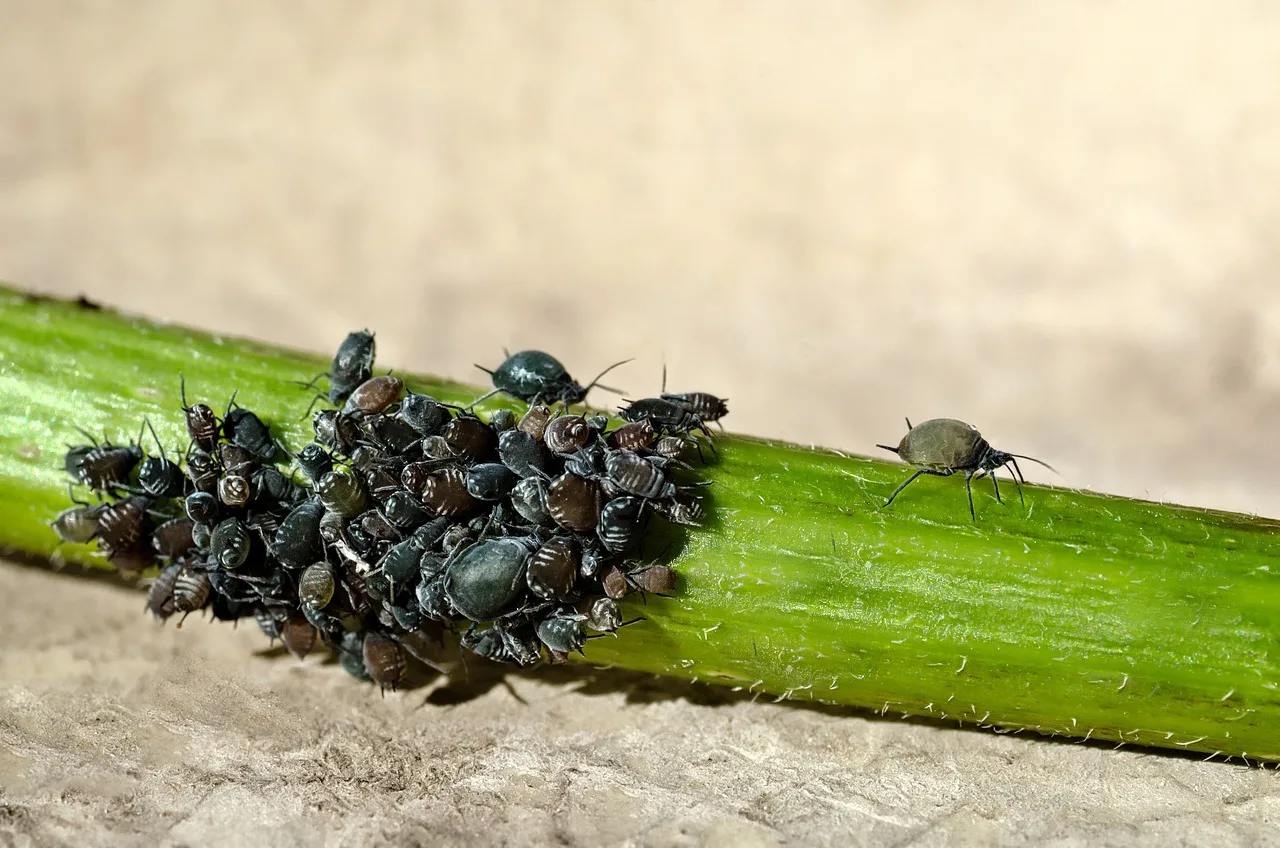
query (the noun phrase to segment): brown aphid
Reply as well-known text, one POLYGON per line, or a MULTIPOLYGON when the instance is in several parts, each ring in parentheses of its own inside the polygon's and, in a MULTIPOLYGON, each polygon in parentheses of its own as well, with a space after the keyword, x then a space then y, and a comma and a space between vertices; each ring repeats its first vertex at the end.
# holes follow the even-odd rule
POLYGON ((610 565, 601 570, 600 577, 603 590, 608 598, 616 600, 622 598, 629 592, 631 587, 626 578, 625 574, 615 565, 610 565))
POLYGON ((527 585, 534 595, 545 600, 563 601, 572 593, 580 565, 581 557, 580 549, 576 541, 569 537, 557 536, 544 543, 528 560, 526 570, 527 585))
POLYGON ((423 504, 434 511, 439 515, 451 518, 463 516, 475 509, 478 503, 467 490, 465 473, 456 466, 437 470, 428 476, 422 490, 421 496, 423 504))
POLYGON ((219 458, 226 473, 247 476, 258 464, 257 458, 247 449, 240 445, 232 443, 223 443, 218 450, 219 458))
POLYGON ((460 415, 449 423, 444 430, 443 437, 450 450, 454 455, 473 462, 483 461, 496 455, 497 445, 497 435, 490 426, 476 417, 469 415, 460 415))
POLYGON ((221 502, 230 507, 241 507, 248 503, 252 495, 251 484, 247 478, 234 474, 229 474, 219 480, 217 486, 218 497, 221 502))
POLYGON ((181 563, 173 563, 162 570, 149 587, 146 608, 157 620, 163 621, 172 616, 175 611, 173 592, 176 579, 185 566, 181 563))
POLYGON ((163 523, 154 530, 151 537, 153 550, 160 556, 173 558, 181 556, 195 546, 193 535, 195 523, 190 518, 183 516, 163 523))
POLYGON ((585 532, 595 528, 599 520, 603 497, 600 487, 597 483, 570 473, 564 473, 549 484, 546 495, 547 508, 553 520, 562 527, 577 532, 585 532))
POLYGON ((573 415, 559 417, 550 421, 546 427, 543 438, 546 445, 553 452, 563 455, 575 453, 582 449, 592 436, 592 430, 582 416, 573 415))
POLYGON ((407 669, 407 657, 404 650, 397 641, 380 633, 370 632, 365 637, 363 645, 363 658, 366 671, 379 685, 382 690, 389 687, 394 691, 407 669))
POLYGON ((647 419, 623 425, 606 436, 607 443, 611 449, 633 451, 649 447, 653 442, 655 433, 651 423, 647 419))
POLYGON ((587 619, 587 626, 599 632, 615 632, 622 624, 622 616, 618 606, 614 599, 608 597, 598 598, 591 602, 586 611, 587 619))
POLYGON ((99 520, 99 546, 110 554, 124 554, 138 551, 143 536, 147 519, 148 501, 141 496, 130 496, 112 504, 103 512, 99 520))
POLYGON ((279 637, 287 650, 300 660, 304 659, 312 650, 316 642, 317 632, 304 616, 299 614, 294 614, 279 626, 279 637))
POLYGON ((675 435, 664 437, 658 440, 651 445, 650 450, 656 455, 671 459, 678 458, 683 452, 688 443, 686 439, 675 435))
POLYGON ((530 407, 517 425, 519 429, 539 440, 543 439, 546 428, 552 417, 552 412, 548 407, 541 405, 536 405, 530 407))
POLYGON ((221 431, 221 423, 211 408, 203 403, 188 405, 185 396, 185 379, 181 378, 180 382, 182 401, 182 408, 184 413, 187 432, 192 441, 203 451, 212 451, 216 445, 221 431))
POLYGON ((202 570, 184 567, 177 576, 174 583, 172 592, 174 609, 178 612, 189 613, 204 607, 208 600, 212 587, 207 573, 202 570))
POLYGON ((415 496, 420 496, 430 475, 440 468, 438 462, 420 461, 407 464, 402 470, 400 477, 400 486, 415 496))
POLYGON ((668 566, 654 565, 634 571, 627 575, 627 579, 640 591, 656 594, 669 594, 675 586, 676 572, 668 566))
POLYGON ((403 386, 403 381, 391 375, 383 375, 366 380, 356 388, 346 400, 342 411, 345 415, 358 411, 369 415, 382 413, 399 399, 403 386))

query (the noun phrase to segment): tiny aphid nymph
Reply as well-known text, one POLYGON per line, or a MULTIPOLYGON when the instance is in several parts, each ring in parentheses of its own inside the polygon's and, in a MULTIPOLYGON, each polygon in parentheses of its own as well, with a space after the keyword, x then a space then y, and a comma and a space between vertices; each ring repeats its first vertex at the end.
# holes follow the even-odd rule
POLYGON ((1016 459, 1027 459, 1055 471, 1050 465, 1033 457, 1005 452, 993 448, 972 425, 955 419, 932 419, 913 426, 908 418, 908 432, 896 447, 880 444, 876 446, 895 453, 905 462, 918 470, 893 492, 883 506, 887 507, 911 483, 922 475, 950 476, 957 473, 964 473, 971 518, 976 521, 971 486, 972 477, 986 475, 991 478, 998 503, 1002 501, 995 472, 1000 467, 1011 466, 1011 474, 1023 502, 1021 486, 1025 482, 1016 459))

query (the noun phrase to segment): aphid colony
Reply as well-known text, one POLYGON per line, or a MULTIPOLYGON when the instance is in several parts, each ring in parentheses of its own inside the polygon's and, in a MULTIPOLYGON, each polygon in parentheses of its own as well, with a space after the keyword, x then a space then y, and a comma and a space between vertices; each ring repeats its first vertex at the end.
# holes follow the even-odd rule
POLYGON ((206 609, 220 621, 254 617, 263 631, 302 658, 320 641, 329 646, 352 675, 392 688, 402 678, 422 631, 458 630, 462 646, 489 659, 524 665, 582 650, 590 634, 613 633, 626 623, 616 602, 631 591, 669 593, 676 578, 669 566, 639 564, 639 545, 653 515, 675 524, 696 526, 705 518, 695 482, 678 483, 672 473, 693 468, 681 459, 694 436, 727 413, 723 400, 701 393, 638 400, 621 409, 622 424, 601 415, 572 415, 565 405, 583 400, 586 392, 552 356, 533 350, 510 355, 492 374, 495 390, 533 404, 520 416, 504 410, 482 417, 405 389, 396 376, 373 376, 374 337, 362 331, 347 336, 330 365, 328 407, 313 413, 314 440, 292 456, 275 440, 264 422, 232 399, 221 418, 206 404, 182 404, 190 444, 182 463, 158 452, 104 442, 69 448, 65 466, 74 481, 98 493, 96 505, 79 501, 52 522, 64 542, 96 542, 117 569, 133 574, 157 565, 146 607, 159 619, 206 609))

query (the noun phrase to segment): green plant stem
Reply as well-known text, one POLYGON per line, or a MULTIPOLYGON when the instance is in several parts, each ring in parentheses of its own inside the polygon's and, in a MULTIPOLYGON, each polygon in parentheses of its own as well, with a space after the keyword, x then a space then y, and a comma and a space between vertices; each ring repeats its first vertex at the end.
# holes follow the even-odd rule
MULTIPOLYGON (((1025 509, 1014 497, 998 505, 987 487, 977 489, 978 521, 970 522, 961 478, 923 478, 884 511, 878 505, 909 472, 901 464, 737 436, 717 439, 719 460, 706 467, 715 516, 705 530, 693 531, 673 564, 682 578, 675 597, 627 601, 628 613, 646 617, 614 638, 593 639, 585 651, 590 662, 729 685, 775 696, 862 706, 887 714, 930 717, 975 725, 1269 760, 1280 759, 1280 525, 1266 519, 1027 485, 1025 509)), ((324 370, 328 359, 0 289, 0 547, 97 566, 106 565, 91 547, 59 546, 47 523, 67 504, 67 478, 61 467, 66 443, 82 441, 76 426, 126 442, 146 416, 169 447, 186 444, 179 407, 179 374, 185 375, 188 393, 217 407, 235 391, 294 449, 310 440, 309 423, 300 416, 311 395, 296 384, 324 370)), ((431 378, 408 378, 408 386, 450 402, 470 402, 481 389, 431 378)))

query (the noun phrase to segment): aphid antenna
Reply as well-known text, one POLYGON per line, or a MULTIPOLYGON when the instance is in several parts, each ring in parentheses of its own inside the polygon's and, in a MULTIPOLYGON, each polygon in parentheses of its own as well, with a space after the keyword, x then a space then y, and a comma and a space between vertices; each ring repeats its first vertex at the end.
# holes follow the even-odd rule
MULTIPOLYGON (((89 432, 77 425, 75 428, 79 433, 85 437, 94 448, 98 448, 99 444, 95 437, 89 433, 89 432)), ((105 432, 104 434, 104 440, 105 438, 105 432)), ((110 444, 108 440, 107 444, 110 444)))
MULTIPOLYGON (((1056 474, 1061 474, 1058 470, 1048 463, 1034 457, 1010 453, 1007 453, 1008 456, 1015 459, 1019 458, 1028 460, 1036 463, 1048 469, 1056 474)), ((1016 466, 1016 462, 1014 462, 1015 468, 1016 466)), ((1021 474, 1020 469, 1018 474, 1021 474)))
POLYGON ((233 391, 229 399, 226 414, 224 414, 224 420, 236 406, 235 400, 238 393, 238 389, 233 391))
POLYGON ((150 431, 158 451, 161 458, 167 458, 165 451, 151 423, 148 418, 144 417, 144 424, 146 429, 150 431))
POLYGON ((185 377, 184 373, 180 372, 180 395, 182 406, 184 413, 190 409, 185 396, 185 377))
POLYGON ((597 387, 615 394, 621 394, 622 390, 601 385, 599 385, 599 380, 612 370, 630 362, 635 361, 633 357, 615 363, 606 368, 595 377, 583 390, 584 396, 593 388, 597 387))
MULTIPOLYGON (((469 413, 477 405, 491 397, 503 393, 501 389, 496 388, 474 400, 469 404, 464 407, 451 407, 467 413, 469 413)), ((482 367, 477 365, 476 367, 482 367)))

